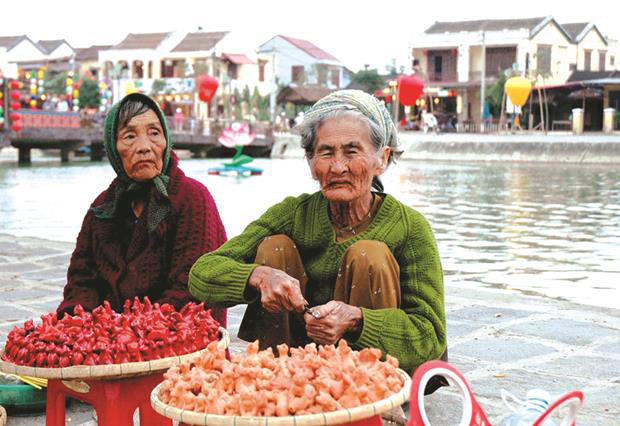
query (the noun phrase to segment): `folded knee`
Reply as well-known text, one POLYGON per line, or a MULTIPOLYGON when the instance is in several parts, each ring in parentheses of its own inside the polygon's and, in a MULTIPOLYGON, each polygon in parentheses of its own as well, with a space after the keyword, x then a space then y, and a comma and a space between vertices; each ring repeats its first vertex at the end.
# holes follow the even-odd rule
POLYGON ((384 242, 371 240, 360 240, 350 246, 345 253, 345 262, 355 261, 357 263, 361 262, 362 263, 379 267, 384 266, 386 262, 393 258, 393 255, 388 247, 384 242))
POLYGON ((279 251, 288 252, 294 249, 296 250, 296 246, 294 242, 291 238, 286 235, 282 234, 277 234, 264 238, 257 248, 257 254, 262 253, 262 254, 271 253, 275 251, 279 251))

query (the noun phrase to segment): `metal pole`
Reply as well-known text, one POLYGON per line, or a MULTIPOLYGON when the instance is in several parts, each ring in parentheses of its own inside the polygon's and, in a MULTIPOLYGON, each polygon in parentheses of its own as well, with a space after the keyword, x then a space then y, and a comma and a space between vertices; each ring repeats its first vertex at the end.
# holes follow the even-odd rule
POLYGON ((482 31, 482 43, 481 66, 481 78, 480 101, 480 117, 481 129, 484 130, 484 110, 485 94, 486 72, 486 52, 485 37, 485 33, 486 32, 482 31))

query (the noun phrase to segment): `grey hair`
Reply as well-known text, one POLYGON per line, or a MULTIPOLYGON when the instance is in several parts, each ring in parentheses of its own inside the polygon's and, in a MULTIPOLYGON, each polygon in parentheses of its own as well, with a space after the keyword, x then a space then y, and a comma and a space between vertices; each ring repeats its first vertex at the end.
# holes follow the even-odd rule
POLYGON ((133 118, 137 116, 145 113, 150 110, 153 110, 153 108, 141 99, 133 99, 127 101, 121 105, 118 111, 117 115, 115 134, 122 129, 126 127, 133 118))
MULTIPOLYGON (((307 159, 312 159, 314 155, 318 130, 327 121, 334 118, 355 118, 367 124, 369 131, 370 140, 377 153, 382 148, 388 146, 388 142, 385 138, 385 134, 383 130, 379 125, 357 109, 351 109, 344 105, 342 107, 314 117, 304 120, 297 128, 301 138, 301 146, 305 151, 307 159)), ((378 176, 374 176, 372 182, 372 187, 379 192, 383 192, 385 187, 378 176)), ((391 148, 388 163, 389 164, 395 162, 395 152, 391 148)))

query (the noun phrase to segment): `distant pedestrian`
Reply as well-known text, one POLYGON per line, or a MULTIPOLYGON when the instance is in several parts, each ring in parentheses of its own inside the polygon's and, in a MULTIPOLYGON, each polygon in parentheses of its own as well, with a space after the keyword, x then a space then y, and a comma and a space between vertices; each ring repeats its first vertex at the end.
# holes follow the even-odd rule
POLYGON ((175 131, 180 133, 183 129, 183 125, 185 120, 185 117, 183 113, 181 108, 177 108, 174 115, 175 131))

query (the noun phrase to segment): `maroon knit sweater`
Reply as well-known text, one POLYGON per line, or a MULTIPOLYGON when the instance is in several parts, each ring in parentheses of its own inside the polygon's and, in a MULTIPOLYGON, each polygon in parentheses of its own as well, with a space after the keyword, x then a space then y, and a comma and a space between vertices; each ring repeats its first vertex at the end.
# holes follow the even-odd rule
MULTIPOLYGON (((91 310, 108 300, 114 310, 121 311, 125 299, 149 297, 152 302, 169 303, 179 309, 190 301, 197 301, 189 292, 187 285, 189 271, 194 262, 205 253, 215 250, 226 241, 226 234, 215 203, 207 188, 197 181, 186 176, 178 167, 178 159, 173 152, 169 169, 168 197, 171 207, 170 211, 153 232, 148 233, 146 220, 148 205, 134 225, 128 200, 120 209, 118 217, 111 219, 99 219, 89 210, 84 219, 69 266, 63 300, 56 311, 61 315, 65 312, 71 313, 75 305, 80 304, 87 310, 91 310)), ((107 190, 100 194, 90 207, 97 206, 112 199, 116 183, 116 178, 107 190)), ((214 309, 214 317, 222 326, 226 327, 226 309, 214 309)), ((151 197, 165 197, 155 189, 151 188, 151 197)))

